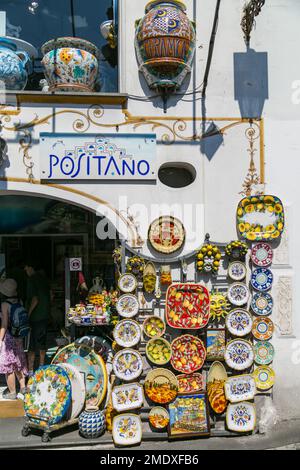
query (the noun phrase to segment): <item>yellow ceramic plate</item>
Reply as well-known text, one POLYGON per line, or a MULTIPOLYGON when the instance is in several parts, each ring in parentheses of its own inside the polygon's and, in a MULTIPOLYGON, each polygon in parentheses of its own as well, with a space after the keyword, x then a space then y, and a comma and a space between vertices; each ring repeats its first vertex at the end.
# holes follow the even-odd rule
POLYGON ((252 374, 255 380, 257 389, 265 391, 265 390, 269 390, 274 385, 275 379, 275 374, 273 369, 267 366, 261 366, 256 368, 252 374))

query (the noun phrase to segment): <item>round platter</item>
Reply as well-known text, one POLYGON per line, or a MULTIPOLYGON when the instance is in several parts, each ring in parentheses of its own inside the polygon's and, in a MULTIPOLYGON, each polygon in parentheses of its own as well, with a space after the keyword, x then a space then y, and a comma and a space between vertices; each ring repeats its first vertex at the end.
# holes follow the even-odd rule
POLYGON ((273 300, 272 296, 268 293, 261 292, 257 292, 253 294, 253 295, 251 303, 251 307, 253 311, 256 315, 263 316, 267 316, 271 314, 272 313, 273 305, 273 300))
POLYGON ((144 387, 145 393, 150 400, 155 403, 162 404, 166 404, 172 402, 176 398, 178 391, 178 382, 176 377, 170 370, 161 368, 157 368, 149 371, 146 377, 144 387))
POLYGON ((119 346, 127 348, 133 347, 139 343, 141 339, 141 330, 140 326, 136 321, 129 319, 125 319, 119 322, 118 322, 113 331, 113 335, 116 342, 119 346))
POLYGON ((73 343, 72 343, 57 352, 51 364, 56 364, 67 363, 72 365, 85 376, 86 388, 86 405, 91 406, 96 406, 100 405, 106 395, 107 385, 107 372, 103 359, 90 348, 84 344, 77 346, 73 343))
POLYGON ((231 304, 236 306, 240 306, 245 305, 248 301, 250 294, 249 290, 246 284, 236 282, 229 286, 228 293, 227 297, 231 304))
POLYGON ((157 339, 152 339, 147 343, 146 348, 146 355, 149 361, 150 361, 154 364, 159 365, 165 365, 170 361, 172 353, 171 346, 169 342, 162 338, 155 338, 157 339))
POLYGON ((268 290, 272 287, 273 279, 273 275, 271 271, 269 269, 265 268, 256 268, 253 272, 251 278, 251 283, 253 288, 258 291, 263 292, 267 291, 268 290))
POLYGON ((253 323, 252 317, 250 313, 246 310, 239 308, 233 310, 227 315, 225 320, 227 329, 231 334, 235 336, 242 337, 247 335, 251 332, 253 323))
POLYGON ((246 277, 246 273, 247 273, 245 264, 239 261, 233 261, 235 262, 231 262, 228 267, 228 275, 232 280, 237 281, 241 281, 246 277))
POLYGON ((83 376, 78 370, 78 369, 70 364, 63 363, 59 365, 67 372, 67 373, 71 383, 72 395, 72 403, 68 413, 70 419, 74 419, 78 417, 83 408, 85 401, 86 390, 83 376))
POLYGON ((118 286, 121 291, 125 293, 130 293, 134 291, 137 287, 137 281, 136 277, 132 274, 128 273, 124 273, 126 274, 121 275, 118 282, 118 286))
POLYGON ((33 376, 29 378, 28 385, 28 393, 25 394, 24 404, 24 408, 26 415, 35 422, 40 423, 35 417, 43 418, 51 425, 55 424, 62 420, 69 408, 72 398, 71 383, 67 373, 62 367, 53 365, 48 366, 43 366, 36 370, 33 376))
POLYGON ((124 294, 118 299, 117 303, 116 308, 119 315, 125 318, 131 318, 138 314, 139 308, 139 303, 137 297, 131 294, 124 294))
POLYGON ((252 262, 256 265, 260 267, 267 267, 267 266, 271 265, 273 258, 273 250, 269 244, 262 242, 261 242, 254 245, 251 251, 251 256, 252 262))
POLYGON ((206 350, 204 345, 202 341, 198 338, 191 335, 184 335, 174 339, 171 345, 172 351, 171 363, 173 368, 178 371, 185 374, 191 374, 196 371, 202 368, 203 365, 206 358, 206 350))
POLYGON ((243 339, 235 339, 227 343, 226 347, 225 356, 225 361, 227 365, 231 368, 235 370, 244 370, 249 368, 253 364, 254 356, 253 348, 250 342, 243 339))
POLYGON ((165 322, 159 317, 154 315, 146 318, 143 324, 143 331, 146 336, 152 339, 161 337, 165 332, 166 328, 165 322))
POLYGON ((140 376, 142 372, 143 368, 142 358, 140 354, 136 351, 132 349, 125 349, 120 351, 114 356, 113 363, 113 369, 114 373, 118 378, 122 380, 129 381, 133 380, 140 376))
POLYGON ((148 239, 151 246, 158 252, 166 254, 170 254, 175 252, 179 250, 183 245, 185 240, 185 230, 183 224, 177 219, 171 216, 162 216, 152 222, 149 228, 148 235, 148 239))
POLYGON ((252 329, 252 333, 254 337, 258 340, 260 340, 264 341, 269 339, 272 337, 274 330, 274 325, 272 321, 269 317, 259 317, 254 320, 252 329))
POLYGON ((274 349, 273 344, 268 341, 258 341, 254 346, 254 360, 256 364, 261 365, 266 365, 270 364, 273 360, 275 352, 274 349))
POLYGON ((166 428, 169 423, 170 418, 168 413, 166 409, 165 408, 156 406, 152 408, 149 414, 149 421, 152 426, 156 429, 162 430, 162 429, 166 428))
POLYGON ((272 368, 265 366, 260 366, 255 369, 252 375, 254 377, 257 389, 265 391, 265 390, 269 390, 274 385, 275 379, 275 374, 272 368))

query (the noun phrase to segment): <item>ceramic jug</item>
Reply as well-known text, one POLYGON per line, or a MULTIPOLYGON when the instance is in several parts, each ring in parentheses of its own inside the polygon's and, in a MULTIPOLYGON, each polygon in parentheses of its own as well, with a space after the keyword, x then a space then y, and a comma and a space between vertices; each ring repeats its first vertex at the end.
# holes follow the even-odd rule
POLYGON ((84 437, 89 439, 98 437, 104 433, 106 428, 106 423, 105 416, 104 412, 100 410, 96 407, 92 407, 85 410, 80 414, 79 419, 79 428, 80 434, 84 437))
POLYGON ((18 51, 15 43, 11 40, 4 37, 0 37, 0 88, 8 90, 23 90, 27 84, 28 76, 26 66, 30 59, 29 55, 24 51, 18 51))
POLYGON ((101 294, 103 290, 103 279, 102 279, 98 276, 96 276, 93 280, 93 285, 89 291, 89 294, 101 294))

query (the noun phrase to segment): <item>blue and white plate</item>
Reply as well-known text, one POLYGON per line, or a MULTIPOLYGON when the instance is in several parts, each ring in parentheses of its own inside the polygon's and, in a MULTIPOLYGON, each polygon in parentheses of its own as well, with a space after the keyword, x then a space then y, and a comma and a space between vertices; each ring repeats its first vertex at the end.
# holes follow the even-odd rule
POLYGON ((239 261, 234 261, 229 264, 228 271, 228 275, 232 280, 237 281, 241 281, 246 277, 246 273, 247 273, 245 264, 239 261))
POLYGON ((254 289, 259 290, 257 291, 263 292, 268 290, 272 287, 273 279, 273 275, 271 271, 269 269, 265 268, 258 268, 253 271, 251 278, 251 283, 254 289))
POLYGON ((273 305, 273 300, 272 296, 268 293, 255 292, 253 295, 251 303, 251 307, 253 311, 256 315, 263 316, 267 316, 271 314, 272 313, 273 305))
POLYGON ((253 323, 252 317, 250 313, 246 310, 239 308, 234 310, 233 310, 227 315, 226 320, 226 326, 228 330, 232 335, 236 336, 241 337, 245 336, 251 332, 253 323))

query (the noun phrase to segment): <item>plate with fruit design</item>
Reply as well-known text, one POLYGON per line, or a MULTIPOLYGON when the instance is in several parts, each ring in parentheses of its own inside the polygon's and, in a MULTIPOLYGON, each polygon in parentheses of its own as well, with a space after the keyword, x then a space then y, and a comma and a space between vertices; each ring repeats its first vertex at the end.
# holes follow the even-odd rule
POLYGON ((146 319, 143 324, 143 330, 145 335, 150 338, 153 339, 160 337, 165 333, 166 327, 165 323, 164 322, 160 317, 156 316, 151 316, 147 318, 146 319))
POLYGON ((199 329, 203 328, 208 324, 210 312, 210 299, 208 290, 200 284, 184 283, 179 283, 177 284, 173 284, 168 288, 166 298, 166 320, 169 326, 176 329, 199 329))
POLYGON ((183 335, 175 339, 174 339, 171 345, 172 351, 172 356, 171 361, 172 367, 176 370, 185 374, 191 374, 198 370, 202 368, 203 365, 206 358, 206 350, 203 342, 198 338, 191 335, 183 335))
POLYGON ((200 373, 194 373, 196 374, 187 375, 183 374, 177 376, 178 384, 179 389, 178 390, 180 394, 189 393, 195 393, 201 391, 205 388, 203 375, 200 373))
POLYGON ((162 338, 155 338, 157 339, 152 339, 147 343, 146 348, 146 355, 149 360, 153 363, 157 365, 163 365, 167 364, 170 360, 172 355, 171 346, 169 342, 162 338))

